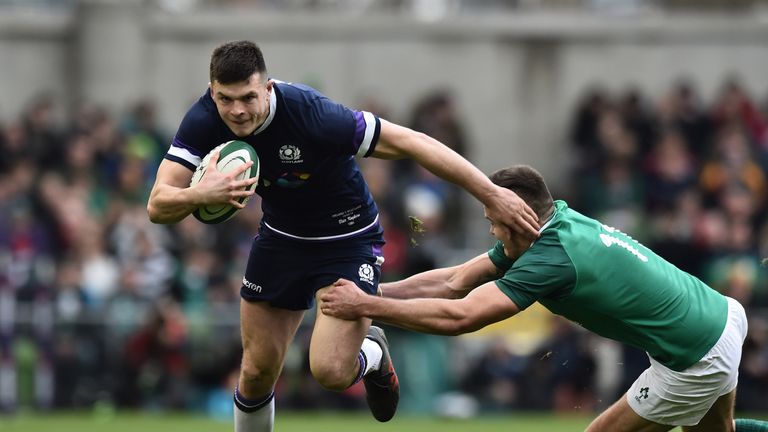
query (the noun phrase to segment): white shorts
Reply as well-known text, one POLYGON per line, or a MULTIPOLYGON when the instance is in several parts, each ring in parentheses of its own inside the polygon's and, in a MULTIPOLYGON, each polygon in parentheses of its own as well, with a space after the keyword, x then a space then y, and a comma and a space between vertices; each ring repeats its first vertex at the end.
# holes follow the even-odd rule
POLYGON ((747 319, 744 309, 736 300, 728 298, 729 309, 727 323, 719 340, 701 360, 685 370, 678 372, 670 369, 649 357, 651 365, 640 375, 627 392, 627 400, 633 411, 643 418, 656 423, 673 426, 694 426, 701 420, 719 397, 729 393, 737 387, 738 371, 743 343, 747 333, 747 319))

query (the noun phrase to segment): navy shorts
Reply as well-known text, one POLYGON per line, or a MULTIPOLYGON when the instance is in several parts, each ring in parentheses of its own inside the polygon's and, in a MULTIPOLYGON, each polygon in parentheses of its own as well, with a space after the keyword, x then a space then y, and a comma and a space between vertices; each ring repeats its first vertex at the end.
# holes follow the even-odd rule
POLYGON ((381 229, 374 229, 370 232, 354 238, 323 242, 311 242, 292 239, 273 232, 263 226, 258 236, 254 239, 241 289, 241 297, 248 302, 265 301, 274 307, 292 310, 304 310, 314 307, 316 291, 342 278, 353 281, 366 293, 373 294, 377 292, 381 274, 381 265, 384 260, 382 249, 384 241, 381 229))

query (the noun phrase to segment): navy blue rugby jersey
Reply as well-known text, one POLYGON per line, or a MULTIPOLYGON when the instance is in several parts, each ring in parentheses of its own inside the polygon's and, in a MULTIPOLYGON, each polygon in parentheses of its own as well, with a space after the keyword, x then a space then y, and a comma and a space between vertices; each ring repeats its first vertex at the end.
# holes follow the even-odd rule
POLYGON ((249 137, 238 137, 228 128, 219 115, 209 89, 187 112, 165 157, 194 170, 208 152, 221 143, 231 140, 242 140, 252 145, 260 159, 260 178, 255 192, 262 197, 263 225, 276 232, 299 240, 331 240, 350 237, 378 228, 378 210, 355 160, 355 156, 367 157, 373 152, 379 136, 380 119, 369 112, 352 110, 331 100, 308 86, 276 81, 270 97, 270 114, 264 123, 249 137))

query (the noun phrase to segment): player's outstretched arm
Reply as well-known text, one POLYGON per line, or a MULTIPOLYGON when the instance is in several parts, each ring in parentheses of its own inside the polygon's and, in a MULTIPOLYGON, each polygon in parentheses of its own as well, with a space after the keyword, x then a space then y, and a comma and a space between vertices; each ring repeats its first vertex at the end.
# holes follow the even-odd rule
POLYGON ((402 299, 417 298, 461 298, 466 296, 472 289, 501 276, 501 272, 492 262, 486 252, 460 265, 432 270, 416 274, 405 279, 398 281, 379 284, 380 292, 383 297, 402 299))
POLYGON ((388 159, 411 158, 434 174, 465 189, 487 207, 489 216, 509 226, 517 232, 531 238, 537 238, 539 225, 537 215, 525 202, 512 191, 495 185, 476 167, 457 153, 433 138, 405 127, 381 119, 381 130, 379 140, 373 153, 374 157, 388 159))
POLYGON ((508 318, 519 312, 519 308, 492 281, 479 287, 462 299, 415 299, 401 300, 368 295, 362 291, 351 281, 341 279, 320 293, 320 309, 324 314, 343 319, 355 319, 366 317, 400 327, 420 332, 444 335, 457 335, 475 331, 488 325, 508 318))
POLYGON ((220 154, 216 152, 211 158, 206 171, 199 183, 193 187, 189 187, 192 171, 180 164, 167 160, 163 160, 158 169, 155 183, 150 194, 147 209, 150 219, 153 223, 168 224, 176 223, 190 214, 199 206, 209 204, 226 204, 241 208, 245 206, 237 200, 242 197, 251 195, 255 192, 245 189, 259 179, 255 178, 236 180, 239 175, 252 166, 252 161, 226 174, 222 173, 215 168, 220 154))

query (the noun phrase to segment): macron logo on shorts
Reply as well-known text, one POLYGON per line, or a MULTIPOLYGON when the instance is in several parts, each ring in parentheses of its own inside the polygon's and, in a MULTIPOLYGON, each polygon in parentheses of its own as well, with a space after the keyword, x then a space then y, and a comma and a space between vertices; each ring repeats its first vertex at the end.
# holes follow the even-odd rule
POLYGON ((261 286, 256 284, 249 281, 244 277, 242 281, 243 286, 257 293, 261 293, 262 292, 262 288, 261 286))

